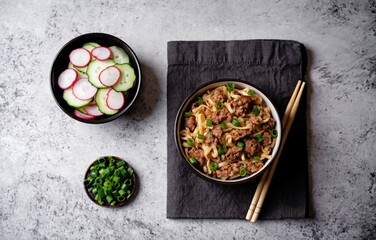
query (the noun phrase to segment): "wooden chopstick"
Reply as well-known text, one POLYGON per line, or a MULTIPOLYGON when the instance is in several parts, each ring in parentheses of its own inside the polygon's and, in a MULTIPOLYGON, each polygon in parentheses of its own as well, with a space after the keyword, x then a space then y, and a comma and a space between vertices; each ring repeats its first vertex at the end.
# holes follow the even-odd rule
POLYGON ((288 134, 295 116, 299 103, 305 85, 304 81, 303 83, 299 80, 296 86, 288 104, 285 111, 283 119, 282 124, 284 128, 284 133, 282 139, 281 147, 272 166, 270 170, 265 171, 259 183, 253 198, 246 216, 246 219, 255 222, 257 219, 263 203, 270 184, 272 178, 280 156, 288 134))

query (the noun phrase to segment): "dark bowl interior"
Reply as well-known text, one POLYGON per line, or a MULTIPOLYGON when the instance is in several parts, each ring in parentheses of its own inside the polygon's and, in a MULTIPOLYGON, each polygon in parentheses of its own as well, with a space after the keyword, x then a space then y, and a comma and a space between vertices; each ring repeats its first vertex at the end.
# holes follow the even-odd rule
POLYGON ((211 182, 216 183, 227 185, 232 185, 243 184, 253 180, 259 176, 263 172, 270 167, 276 156, 280 146, 282 131, 281 121, 279 117, 279 114, 275 106, 269 98, 260 89, 253 85, 248 82, 242 80, 236 79, 218 79, 199 86, 188 95, 181 105, 178 111, 175 121, 174 131, 175 137, 175 142, 176 146, 182 157, 187 167, 193 172, 200 177, 211 182), (206 90, 213 89, 216 87, 225 85, 228 83, 234 83, 237 88, 251 87, 254 91, 254 92, 262 97, 266 105, 270 107, 272 112, 273 117, 276 121, 276 127, 279 133, 278 135, 276 144, 272 152, 272 158, 269 160, 267 160, 261 170, 245 177, 236 179, 222 180, 208 175, 203 172, 199 169, 193 166, 189 162, 189 160, 186 156, 180 139, 179 132, 181 128, 183 117, 184 114, 192 103, 196 100, 197 96, 201 96, 206 90))
MULTIPOLYGON (((137 194, 139 186, 138 176, 137 176, 136 172, 133 167, 129 165, 126 161, 118 157, 114 156, 112 156, 117 162, 122 161, 126 162, 125 163, 124 167, 131 167, 134 171, 132 178, 133 183, 132 194, 130 198, 114 206, 108 205, 101 205, 95 200, 95 196, 87 190, 89 189, 84 184, 85 191, 87 195, 90 199, 92 201, 99 206, 108 208, 112 208, 124 206, 131 202, 135 197, 137 194)), ((84 178, 85 179, 87 178, 90 171, 90 168, 97 162, 99 158, 98 159, 91 163, 89 167, 87 169, 84 178)), ((103 156, 105 157, 100 157, 102 158, 106 158, 110 156, 103 156)))
POLYGON ((58 53, 53 63, 50 76, 52 93, 58 105, 66 114, 75 119, 82 122, 95 124, 98 123, 103 123, 111 121, 117 118, 126 112, 134 102, 140 90, 141 84, 141 68, 136 55, 132 49, 123 41, 118 38, 108 34, 100 33, 90 33, 88 34, 82 35, 73 39, 63 46, 61 50, 58 53), (68 105, 66 101, 63 98, 63 90, 57 85, 57 80, 61 72, 65 70, 69 63, 69 55, 72 50, 84 46, 82 45, 89 42, 95 42, 103 46, 109 47, 114 45, 123 48, 128 55, 130 60, 130 64, 134 69, 136 76, 136 81, 135 86, 128 91, 125 104, 115 115, 104 115, 91 120, 87 120, 76 117, 73 113, 74 108, 68 105))

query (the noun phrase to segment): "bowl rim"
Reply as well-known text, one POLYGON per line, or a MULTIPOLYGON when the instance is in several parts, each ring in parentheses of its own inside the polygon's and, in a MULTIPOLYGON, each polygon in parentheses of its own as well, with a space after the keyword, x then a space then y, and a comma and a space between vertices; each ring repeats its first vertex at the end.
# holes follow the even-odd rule
POLYGON ((137 174, 135 170, 128 162, 123 159, 116 156, 106 155, 108 156, 103 156, 99 157, 90 164, 87 169, 84 175, 83 182, 86 179, 91 167, 101 158, 106 158, 110 157, 114 158, 117 162, 124 161, 126 166, 131 168, 134 170, 132 178, 133 183, 132 194, 130 198, 119 204, 114 206, 100 205, 92 196, 89 192, 87 187, 83 184, 85 192, 89 199, 97 205, 104 208, 113 208, 122 207, 129 204, 129 203, 133 201, 138 192, 139 184, 139 180, 137 174))
MULTIPOLYGON (((247 183, 255 179, 259 176, 271 166, 280 150, 280 147, 282 142, 283 128, 282 123, 279 112, 274 103, 265 93, 253 84, 238 78, 219 78, 202 84, 189 93, 180 106, 175 118, 174 129, 175 141, 175 145, 188 168, 201 178, 211 182, 220 184, 225 185, 235 185, 247 183), (189 163, 183 151, 180 143, 179 134, 179 129, 182 118, 183 110, 186 109, 187 105, 198 92, 204 88, 208 87, 208 86, 217 84, 222 82, 226 83, 230 82, 244 84, 249 86, 263 94, 265 96, 261 96, 265 102, 264 97, 268 100, 277 114, 276 118, 273 114, 273 117, 280 126, 280 131, 277 138, 279 138, 277 149, 274 156, 265 163, 261 170, 250 175, 246 177, 235 179, 227 180, 223 180, 212 177, 204 173, 193 166, 189 163)), ((214 87, 209 89, 216 88, 214 87)))
POLYGON ((131 108, 138 97, 141 89, 142 83, 142 71, 140 62, 137 56, 131 47, 125 42, 121 39, 115 36, 106 33, 95 32, 91 33, 88 33, 80 35, 70 40, 61 47, 55 56, 52 63, 50 73, 50 89, 54 99, 56 103, 63 112, 70 117, 80 122, 92 124, 101 124, 109 122, 114 120, 118 118, 128 111, 131 108), (58 96, 56 96, 54 91, 53 84, 54 81, 53 76, 54 71, 56 62, 61 52, 71 44, 78 40, 86 38, 90 38, 93 37, 98 37, 114 39, 122 43, 127 49, 131 54, 130 58, 133 58, 137 66, 132 66, 133 68, 137 68, 138 73, 137 78, 137 86, 134 91, 134 95, 133 97, 124 109, 113 115, 109 115, 108 117, 101 119, 93 119, 89 120, 83 119, 77 117, 61 105, 58 100, 58 96))

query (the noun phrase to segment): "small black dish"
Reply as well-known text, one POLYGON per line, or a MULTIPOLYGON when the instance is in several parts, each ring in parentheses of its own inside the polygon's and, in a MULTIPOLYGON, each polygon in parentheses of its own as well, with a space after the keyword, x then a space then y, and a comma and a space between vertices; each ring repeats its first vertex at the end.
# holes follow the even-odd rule
POLYGON ((113 206, 104 204, 103 205, 99 204, 97 200, 95 199, 95 195, 87 190, 93 185, 86 186, 84 182, 84 188, 87 195, 90 199, 92 201, 99 206, 107 208, 114 208, 124 206, 131 202, 136 196, 138 191, 139 186, 139 182, 138 177, 133 167, 132 167, 124 160, 118 157, 114 156, 104 156, 97 159, 93 162, 90 165, 87 169, 85 174, 84 177, 84 181, 88 178, 91 171, 90 168, 94 165, 100 160, 98 159, 104 159, 109 160, 107 159, 112 158, 117 162, 124 162, 124 167, 127 168, 132 168, 133 170, 132 181, 132 185, 130 190, 131 194, 130 198, 124 200, 124 201, 120 202, 113 206))
POLYGON ((95 124, 104 123, 109 122, 119 117, 127 111, 134 103, 139 93, 141 86, 141 67, 137 57, 133 50, 122 40, 112 35, 101 33, 88 33, 74 38, 63 46, 56 56, 51 69, 50 82, 53 95, 59 107, 68 115, 74 119, 81 122, 95 124), (128 55, 130 60, 130 64, 134 69, 136 76, 136 81, 135 86, 128 91, 125 104, 115 115, 104 115, 88 120, 79 118, 73 114, 74 108, 68 105, 66 101, 63 98, 63 90, 58 86, 57 81, 60 74, 67 68, 69 61, 69 54, 75 49, 84 46, 82 45, 89 42, 94 42, 99 44, 99 45, 108 47, 114 45, 123 48, 128 55))

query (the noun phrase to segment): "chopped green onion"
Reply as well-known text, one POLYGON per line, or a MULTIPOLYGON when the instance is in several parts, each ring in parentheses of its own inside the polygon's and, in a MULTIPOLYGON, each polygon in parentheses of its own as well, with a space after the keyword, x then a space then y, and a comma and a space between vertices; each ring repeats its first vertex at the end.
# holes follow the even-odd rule
POLYGON ((187 144, 191 147, 195 146, 194 145, 194 140, 192 138, 188 138, 187 140, 187 144))
POLYGON ((129 167, 127 170, 127 172, 128 172, 130 176, 132 176, 134 171, 133 169, 129 167))
POLYGON ((238 147, 242 148, 244 146, 244 142, 240 141, 238 141, 237 144, 238 147))
POLYGON ((216 102, 214 106, 216 107, 214 108, 221 109, 225 106, 224 105, 223 102, 218 102, 220 101, 216 102))
POLYGON ((253 158, 254 161, 259 161, 260 159, 260 157, 258 156, 256 156, 254 157, 253 158))
POLYGON ((105 161, 105 158, 99 158, 98 161, 100 163, 105 163, 106 159, 105 161))
POLYGON ((84 186, 89 186, 90 185, 92 181, 88 180, 90 179, 85 179, 84 182, 84 186))
POLYGON ((213 134, 211 133, 209 133, 208 136, 209 139, 213 139, 213 134))
POLYGON ((260 135, 259 133, 255 135, 256 140, 259 142, 261 142, 263 139, 261 135, 261 133, 260 135))
POLYGON ((101 198, 106 194, 104 194, 104 190, 101 188, 97 190, 97 195, 100 199, 101 198))
POLYGON ((189 111, 184 113, 185 117, 190 117, 191 116, 191 112, 189 111))
POLYGON ((130 179, 126 179, 125 182, 124 182, 127 187, 131 186, 132 184, 132 180, 130 179))
POLYGON ((213 123, 212 120, 208 119, 206 121, 206 126, 211 127, 213 123))
POLYGON ((246 176, 247 175, 247 171, 246 167, 241 167, 239 171, 239 175, 242 177, 246 176))
POLYGON ((120 203, 121 202, 125 200, 125 197, 123 196, 118 196, 117 199, 120 203))
POLYGON ((220 145, 218 149, 218 153, 221 154, 226 154, 227 150, 227 147, 224 145, 220 145))
POLYGON ((199 105, 203 104, 203 99, 201 97, 197 97, 197 101, 199 105))
POLYGON ((114 176, 112 180, 113 182, 118 183, 120 181, 120 177, 114 176))
POLYGON ((215 171, 216 170, 218 166, 216 162, 211 162, 209 166, 210 171, 215 171))
POLYGON ((272 137, 276 138, 278 135, 278 131, 275 129, 273 129, 270 133, 272 137))
POLYGON ((252 113, 256 116, 258 116, 260 114, 260 110, 259 109, 255 107, 252 111, 252 113))
POLYGON ((235 84, 233 83, 229 83, 226 85, 227 91, 229 91, 230 92, 234 90, 235 86, 235 84))
POLYGON ((237 127, 241 126, 240 125, 240 123, 237 119, 233 119, 232 122, 233 125, 237 127))
POLYGON ((120 167, 125 165, 125 161, 120 161, 115 164, 119 167, 120 167))
POLYGON ((254 96, 255 94, 252 90, 248 90, 247 94, 250 96, 254 96))
POLYGON ((204 135, 202 134, 198 134, 197 138, 202 139, 204 138, 204 135))
POLYGON ((193 157, 191 157, 190 159, 189 157, 189 162, 193 165, 197 164, 197 160, 193 157))
POLYGON ((113 201, 113 203, 112 201, 110 205, 112 206, 115 206, 117 202, 116 201, 113 201))
POLYGON ((220 126, 222 129, 226 129, 226 123, 224 122, 223 121, 220 125, 220 126))
POLYGON ((122 189, 121 188, 118 192, 120 196, 122 196, 126 194, 126 191, 122 189))

